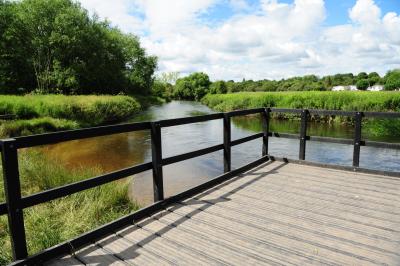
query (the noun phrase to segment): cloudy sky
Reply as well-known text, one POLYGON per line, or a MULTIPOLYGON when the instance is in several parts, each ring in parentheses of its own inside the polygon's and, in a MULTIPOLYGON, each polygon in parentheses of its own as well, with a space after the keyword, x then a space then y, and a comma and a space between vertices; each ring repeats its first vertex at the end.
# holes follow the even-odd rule
POLYGON ((400 68, 400 0, 210 0, 80 0, 83 6, 91 12, 105 18, 125 32, 133 33, 139 36, 148 53, 159 57, 159 72, 179 71, 182 75, 197 71, 207 72, 212 79, 239 80, 243 78, 256 80, 265 78, 274 79, 307 74, 321 75, 350 72, 357 73, 361 71, 376 71, 383 75, 389 69, 400 68))

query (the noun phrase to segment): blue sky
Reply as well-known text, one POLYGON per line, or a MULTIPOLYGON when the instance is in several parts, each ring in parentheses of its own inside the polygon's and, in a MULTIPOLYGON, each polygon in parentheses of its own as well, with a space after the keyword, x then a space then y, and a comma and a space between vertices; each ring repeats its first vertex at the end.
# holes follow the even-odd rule
POLYGON ((213 80, 222 79, 278 79, 286 77, 309 74, 325 75, 329 74, 365 71, 369 72, 376 71, 383 75, 388 70, 400 67, 400 0, 394 0, 170 0, 80 0, 83 6, 91 12, 108 19, 122 30, 139 36, 147 52, 157 56, 159 60, 158 72, 179 72, 185 75, 195 71, 207 72, 213 80))

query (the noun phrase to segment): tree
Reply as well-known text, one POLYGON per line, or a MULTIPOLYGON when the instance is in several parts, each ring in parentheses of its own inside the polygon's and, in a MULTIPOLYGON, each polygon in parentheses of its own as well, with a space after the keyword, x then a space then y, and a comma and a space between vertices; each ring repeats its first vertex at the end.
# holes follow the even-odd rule
POLYGON ((368 74, 365 72, 360 72, 357 76, 357 78, 356 76, 357 81, 365 79, 368 79, 368 74))
POLYGON ((78 2, 70 0, 25 0, 12 2, 0 0, 0 87, 5 92, 15 92, 18 87, 28 88, 28 92, 36 88, 43 93, 52 93, 60 91, 66 94, 88 94, 92 93, 115 94, 120 92, 145 94, 150 93, 157 64, 157 57, 148 56, 136 36, 122 33, 119 29, 111 27, 108 22, 99 20, 97 16, 89 17, 88 12, 80 6, 78 2))
POLYGON ((210 86, 209 92, 212 94, 223 94, 227 92, 227 87, 226 82, 221 80, 222 81, 217 81, 213 82, 210 86))
POLYGON ((208 75, 202 72, 196 72, 186 77, 178 79, 175 86, 174 91, 174 97, 179 99, 192 100, 200 100, 204 95, 208 93, 211 82, 210 81, 208 75))
POLYGON ((369 87, 369 83, 368 79, 362 79, 358 80, 356 84, 357 88, 357 89, 361 90, 365 90, 369 87))
POLYGON ((368 79, 370 86, 372 86, 376 84, 380 84, 381 82, 381 78, 377 72, 372 72, 368 74, 368 79))
POLYGON ((385 90, 393 90, 400 89, 400 69, 395 70, 391 71, 390 71, 386 74, 384 78, 385 84, 384 86, 385 90))

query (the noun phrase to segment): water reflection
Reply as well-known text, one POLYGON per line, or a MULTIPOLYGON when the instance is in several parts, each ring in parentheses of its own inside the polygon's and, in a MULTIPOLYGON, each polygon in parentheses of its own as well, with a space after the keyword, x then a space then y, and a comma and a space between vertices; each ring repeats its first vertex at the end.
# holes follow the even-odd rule
MULTIPOLYGON (((151 161, 151 143, 149 130, 66 142, 48 146, 45 149, 48 156, 59 159, 64 162, 67 167, 100 167, 104 173, 141 163, 151 161)), ((163 158, 223 143, 223 127, 222 120, 215 120, 200 123, 162 128, 162 140, 163 158)), ((165 192, 167 196, 175 194, 195 185, 202 183, 208 179, 223 173, 222 151, 214 153, 164 167, 165 192)), ((166 119, 212 113, 208 107, 196 102, 175 101, 159 106, 153 106, 130 121, 146 121, 166 119)), ((307 142, 306 155, 307 160, 334 164, 351 165, 352 157, 352 145, 347 145, 312 142, 307 142)), ((360 166, 368 168, 400 171, 399 151, 362 147, 360 166)), ((151 170, 135 176, 130 187, 130 197, 142 204, 148 204, 152 202, 153 196, 151 170)), ((232 148, 232 166, 235 168, 259 158, 261 154, 262 139, 258 139, 232 148)), ((353 127, 337 124, 327 124, 309 123, 308 135, 348 138, 353 138, 353 127)), ((232 118, 232 139, 241 138, 262 130, 261 122, 259 116, 249 116, 232 118)), ((270 138, 270 154, 294 159, 298 158, 299 142, 293 139, 270 138)), ((300 121, 291 121, 273 120, 270 127, 270 131, 285 133, 299 133, 300 121)))

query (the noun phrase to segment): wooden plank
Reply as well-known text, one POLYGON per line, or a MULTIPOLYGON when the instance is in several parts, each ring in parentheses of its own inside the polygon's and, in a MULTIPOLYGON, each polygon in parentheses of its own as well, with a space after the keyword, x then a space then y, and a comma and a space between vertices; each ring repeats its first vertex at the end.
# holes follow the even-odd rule
POLYGON ((75 256, 86 265, 110 265, 117 266, 128 265, 127 263, 114 256, 100 247, 96 245, 91 245, 78 251, 75 256))
MULTIPOLYGON (((152 253, 166 261, 168 261, 174 264, 195 264, 202 265, 200 264, 217 265, 219 261, 213 261, 208 258, 195 253, 189 248, 184 245, 180 245, 173 241, 163 238, 158 235, 151 232, 145 230, 135 225, 134 225, 117 233, 117 234, 133 243, 152 253)), ((142 224, 149 221, 148 219, 144 221, 143 220, 142 224)))
MULTIPOLYGON (((265 220, 259 217, 255 218, 248 215, 242 215, 226 209, 223 211, 213 211, 210 207, 195 214, 193 218, 199 219, 218 224, 222 224, 226 227, 233 228, 253 237, 258 237, 262 236, 265 239, 274 239, 274 242, 283 244, 288 247, 305 252, 315 250, 324 258, 329 259, 338 263, 343 264, 356 263, 361 265, 378 264, 386 263, 390 265, 400 258, 394 254, 383 254, 364 247, 338 241, 338 239, 328 239, 325 237, 285 226, 282 224, 276 225, 265 220)), ((176 212, 186 213, 191 211, 186 208, 196 208, 192 206, 185 206, 182 208, 178 208, 176 212)))
POLYGON ((48 262, 43 265, 47 266, 83 266, 84 264, 71 255, 67 255, 52 261, 48 262))

